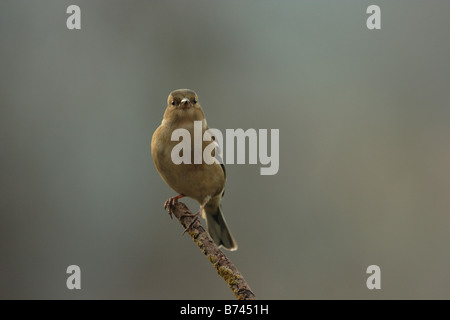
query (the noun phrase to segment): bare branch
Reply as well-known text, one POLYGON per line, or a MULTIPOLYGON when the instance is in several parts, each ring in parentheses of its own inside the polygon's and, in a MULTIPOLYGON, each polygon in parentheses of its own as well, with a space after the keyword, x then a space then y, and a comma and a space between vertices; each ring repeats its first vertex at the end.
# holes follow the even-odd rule
POLYGON ((255 300, 256 298, 249 286, 241 274, 234 265, 217 246, 203 227, 198 219, 193 223, 194 216, 184 203, 178 202, 170 208, 172 214, 177 218, 184 228, 186 228, 192 223, 191 227, 187 232, 212 264, 216 270, 218 274, 222 277, 233 292, 238 300, 255 300))

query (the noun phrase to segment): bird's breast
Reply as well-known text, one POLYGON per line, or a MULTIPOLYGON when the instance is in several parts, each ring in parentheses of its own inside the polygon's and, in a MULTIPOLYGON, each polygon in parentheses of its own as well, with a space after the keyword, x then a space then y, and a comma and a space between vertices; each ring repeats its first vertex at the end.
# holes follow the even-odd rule
MULTIPOLYGON (((215 196, 223 191, 225 183, 225 176, 220 164, 215 164, 209 165, 203 162, 200 164, 194 164, 194 123, 183 124, 182 128, 187 130, 190 134, 189 141, 172 141, 172 132, 179 127, 175 127, 163 124, 157 129, 152 140, 152 156, 156 167, 165 182, 173 189, 177 192, 195 199, 201 203, 206 196, 215 196), (191 156, 190 154, 190 163, 175 164, 172 158, 172 150, 178 143, 190 143, 191 156)), ((211 142, 202 142, 202 154, 205 147, 211 142)), ((202 139, 203 134, 206 129, 204 127, 200 139, 202 139)), ((190 151, 182 149, 182 152, 190 151)))

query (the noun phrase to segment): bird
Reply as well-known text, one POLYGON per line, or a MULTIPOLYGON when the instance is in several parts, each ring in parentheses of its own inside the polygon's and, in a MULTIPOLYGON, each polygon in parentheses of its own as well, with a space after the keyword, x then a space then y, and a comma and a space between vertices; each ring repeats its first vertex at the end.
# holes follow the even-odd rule
MULTIPOLYGON (((196 214, 196 220, 199 214, 206 220, 208 233, 217 245, 231 251, 237 250, 238 246, 228 227, 223 215, 221 204, 225 189, 226 175, 225 166, 221 163, 206 164, 202 159, 200 164, 194 162, 175 164, 171 156, 173 147, 180 142, 171 140, 172 132, 177 129, 185 129, 189 131, 191 139, 191 150, 194 150, 194 121, 201 121, 202 129, 202 136, 209 128, 202 108, 199 102, 198 96, 192 89, 177 89, 170 93, 167 100, 167 106, 161 123, 152 136, 151 147, 151 153, 153 161, 158 172, 167 185, 179 194, 165 201, 164 207, 170 211, 172 206, 180 199, 184 197, 189 197, 197 201, 200 205, 200 209, 196 214)), ((202 141, 202 155, 205 148, 212 141, 202 141)), ((195 220, 185 229, 190 227, 195 220)))

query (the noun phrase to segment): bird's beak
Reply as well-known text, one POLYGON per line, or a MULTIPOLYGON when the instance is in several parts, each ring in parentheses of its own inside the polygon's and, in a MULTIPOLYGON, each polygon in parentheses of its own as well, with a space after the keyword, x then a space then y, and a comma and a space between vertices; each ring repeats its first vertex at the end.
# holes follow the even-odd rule
POLYGON ((191 101, 187 98, 183 98, 180 103, 180 106, 183 108, 187 108, 189 106, 190 102, 191 101))

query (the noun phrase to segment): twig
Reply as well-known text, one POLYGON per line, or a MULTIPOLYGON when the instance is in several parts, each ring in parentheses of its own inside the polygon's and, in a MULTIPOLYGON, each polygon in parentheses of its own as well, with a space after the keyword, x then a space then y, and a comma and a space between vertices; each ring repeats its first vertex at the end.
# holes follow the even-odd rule
POLYGON ((200 249, 206 256, 213 265, 219 275, 222 277, 233 292, 238 300, 255 300, 256 298, 249 286, 241 274, 234 265, 217 246, 211 238, 206 230, 202 226, 198 219, 193 223, 194 216, 184 203, 178 202, 170 208, 172 214, 177 218, 184 228, 186 228, 192 223, 191 227, 187 232, 200 249))

